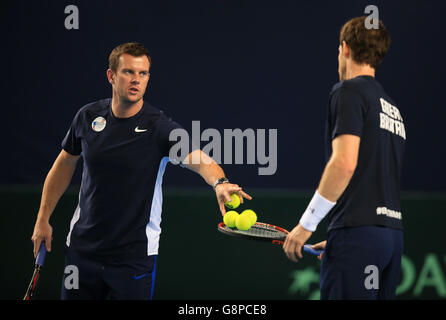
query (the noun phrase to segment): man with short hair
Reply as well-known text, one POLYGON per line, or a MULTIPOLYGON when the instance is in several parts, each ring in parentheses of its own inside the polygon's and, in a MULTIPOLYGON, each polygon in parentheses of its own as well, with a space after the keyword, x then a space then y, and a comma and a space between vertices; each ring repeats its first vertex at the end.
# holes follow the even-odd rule
POLYGON ((225 214, 224 201, 229 200, 232 193, 237 193, 243 203, 243 198, 252 199, 238 185, 229 183, 221 167, 207 155, 195 147, 185 158, 169 159, 169 150, 176 142, 169 139, 170 133, 181 126, 143 100, 149 79, 151 59, 146 49, 140 43, 125 43, 115 48, 110 55, 107 76, 113 92, 112 98, 87 104, 78 111, 62 144, 62 150, 45 180, 40 207, 32 238, 35 256, 43 240, 47 250, 51 251, 52 231, 49 219, 57 203, 71 181, 79 156, 83 157, 83 172, 78 204, 70 224, 70 229, 66 242, 66 266, 73 265, 79 269, 79 288, 74 289, 65 287, 65 276, 62 282, 62 299, 152 299, 155 270, 159 244, 162 203, 162 178, 167 163, 172 160, 200 174, 206 182, 214 188, 221 213, 225 214))
POLYGON ((313 246, 316 249, 323 249, 320 281, 321 299, 394 299, 399 278, 403 243, 400 198, 400 178, 406 135, 403 119, 395 103, 375 78, 375 71, 389 48, 391 39, 381 20, 378 29, 366 29, 364 17, 357 17, 347 22, 341 29, 338 62, 339 83, 334 86, 329 97, 327 129, 327 149, 331 156, 325 168, 317 190, 297 225, 288 235, 283 247, 289 259, 296 262, 302 257, 301 248, 310 237, 321 220, 328 215, 328 239, 313 246))

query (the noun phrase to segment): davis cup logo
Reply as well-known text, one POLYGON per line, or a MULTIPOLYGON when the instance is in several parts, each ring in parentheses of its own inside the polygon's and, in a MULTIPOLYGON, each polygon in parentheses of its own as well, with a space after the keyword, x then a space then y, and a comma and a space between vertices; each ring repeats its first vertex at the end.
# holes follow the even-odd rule
POLYGON ((92 128, 94 131, 99 132, 103 130, 105 128, 106 124, 106 120, 102 117, 97 117, 92 123, 92 128))

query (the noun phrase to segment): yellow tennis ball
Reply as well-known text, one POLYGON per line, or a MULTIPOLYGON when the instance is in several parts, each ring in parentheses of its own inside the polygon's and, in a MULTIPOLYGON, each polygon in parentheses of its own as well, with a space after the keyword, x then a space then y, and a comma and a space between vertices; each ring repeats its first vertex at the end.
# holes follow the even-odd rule
POLYGON ((237 229, 244 231, 250 229, 251 227, 251 221, 248 216, 244 215, 238 215, 236 219, 236 225, 237 229))
POLYGON ((247 209, 242 212, 241 215, 244 215, 248 217, 251 223, 251 226, 255 224, 257 221, 257 217, 256 213, 252 210, 251 209, 247 209))
POLYGON ((236 209, 240 204, 240 199, 238 195, 234 193, 231 196, 232 201, 230 202, 226 201, 225 204, 226 207, 230 209, 236 209))
POLYGON ((236 227, 236 218, 240 215, 235 211, 229 211, 224 215, 223 220, 224 224, 229 227, 233 228, 236 227))

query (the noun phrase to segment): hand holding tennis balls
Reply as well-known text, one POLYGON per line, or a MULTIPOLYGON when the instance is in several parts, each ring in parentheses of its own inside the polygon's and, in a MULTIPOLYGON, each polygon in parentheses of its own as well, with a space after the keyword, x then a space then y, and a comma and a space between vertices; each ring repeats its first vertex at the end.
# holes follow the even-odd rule
MULTIPOLYGON (((239 230, 245 231, 250 229, 257 221, 257 216, 253 210, 248 209, 243 211, 240 215, 235 211, 229 211, 224 214, 223 219, 224 224, 229 227, 232 228, 236 227, 239 230)), ((230 197, 231 197, 231 201, 225 201, 224 205, 230 209, 235 209, 240 206, 241 200, 237 193, 232 193, 230 197)))
POLYGON ((225 202, 225 206, 230 209, 236 209, 240 204, 240 200, 239 196, 235 193, 231 194, 231 202, 227 201, 225 202))
MULTIPOLYGON (((225 204, 226 202, 230 207, 229 209, 232 210, 240 205, 244 203, 244 200, 252 200, 251 196, 245 192, 244 192, 242 188, 236 184, 232 184, 227 182, 225 183, 221 183, 215 186, 214 189, 216 195, 219 208, 223 217, 226 213, 227 208, 225 204), (237 197, 236 202, 232 201, 231 195, 235 193, 237 197), (238 201, 238 205, 234 206, 238 201)), ((235 200, 235 196, 234 197, 235 200)))

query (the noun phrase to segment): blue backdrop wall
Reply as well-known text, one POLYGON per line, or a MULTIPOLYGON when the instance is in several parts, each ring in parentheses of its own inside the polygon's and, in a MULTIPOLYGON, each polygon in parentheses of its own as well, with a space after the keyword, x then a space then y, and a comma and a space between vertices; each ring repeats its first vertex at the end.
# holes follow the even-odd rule
MULTIPOLYGON (((228 176, 244 187, 298 188, 310 190, 316 187, 325 162, 324 143, 325 119, 328 93, 337 80, 337 51, 339 30, 343 23, 352 17, 362 15, 369 1, 134 1, 10 1, 2 2, 1 19, 3 76, 1 81, 3 121, 1 128, 2 148, 0 184, 41 184, 60 150, 60 144, 77 110, 85 104, 112 95, 105 74, 109 52, 121 42, 140 41, 149 49, 153 59, 150 82, 145 99, 155 106, 162 109, 187 129, 193 120, 200 120, 201 128, 232 129, 278 129, 278 164, 276 174, 269 176, 258 176, 258 165, 224 165, 228 176), (65 17, 64 8, 71 4, 79 8, 79 30, 67 30, 64 25, 65 17)), ((404 165, 402 186, 404 190, 445 191, 443 168, 443 124, 446 113, 444 106, 444 27, 441 22, 446 4, 438 1, 374 1, 393 39, 391 48, 376 76, 397 103, 402 113, 407 131, 407 150, 404 165)), ((203 186, 199 176, 173 166, 166 174, 165 184, 169 186, 203 186)), ((74 183, 80 183, 77 173, 74 183)))

